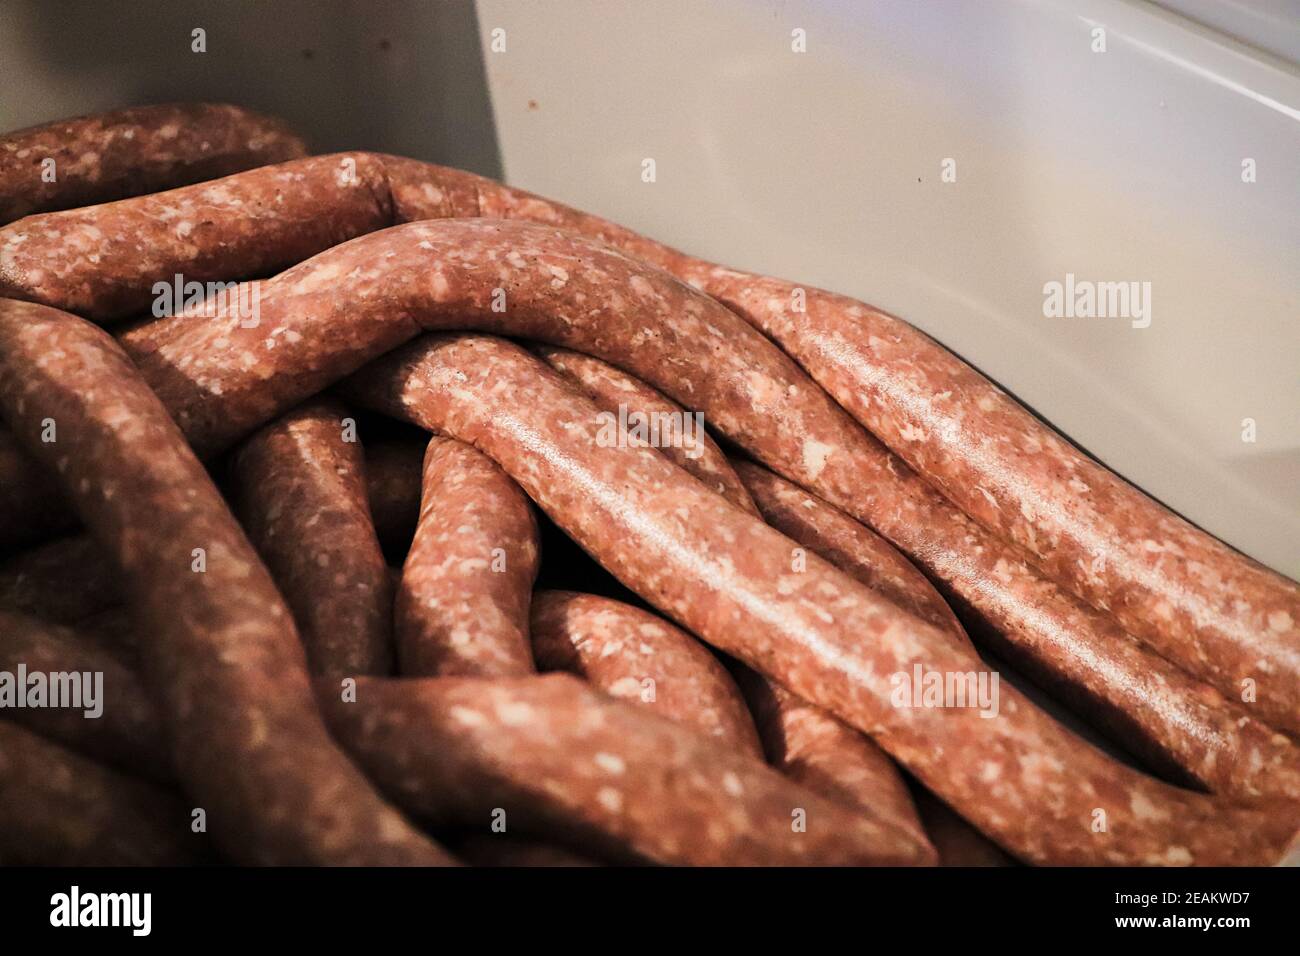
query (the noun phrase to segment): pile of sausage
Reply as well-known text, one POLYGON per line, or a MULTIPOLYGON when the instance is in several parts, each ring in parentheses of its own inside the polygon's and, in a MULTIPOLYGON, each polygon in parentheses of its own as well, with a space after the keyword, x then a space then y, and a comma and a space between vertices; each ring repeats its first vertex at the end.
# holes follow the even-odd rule
POLYGON ((1300 588, 1196 529, 1084 455, 972 368, 903 321, 840 295, 706 263, 593 216, 468 173, 373 152, 312 156, 282 123, 231 106, 144 107, 19 131, 0 140, 0 501, 0 672, 102 674, 102 716, 41 706, 0 708, 0 862, 38 863, 871 865, 898 864, 1266 865, 1295 855, 1300 821, 1300 588), (541 527, 570 538, 621 586, 614 597, 534 587, 544 564, 541 527), (224 295, 157 306, 163 289, 238 283, 224 295), (711 430, 659 441, 635 424, 702 421, 711 430), (991 652, 1038 686, 1029 697, 984 661, 991 652), (1048 694, 1104 749, 1042 710, 1048 694))

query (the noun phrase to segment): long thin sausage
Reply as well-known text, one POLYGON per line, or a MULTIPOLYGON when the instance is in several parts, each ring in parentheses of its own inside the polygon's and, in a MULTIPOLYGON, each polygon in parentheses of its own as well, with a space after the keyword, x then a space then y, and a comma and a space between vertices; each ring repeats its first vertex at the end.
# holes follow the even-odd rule
POLYGON ((400 671, 404 676, 520 677, 535 672, 528 636, 529 601, 540 558, 537 525, 527 498, 495 463, 470 446, 435 436, 428 442, 423 471, 423 493, 419 521, 402 573, 395 604, 395 623, 400 671))
MULTIPOLYGON (((741 664, 735 666, 754 718, 745 717, 746 731, 757 727, 767 759, 778 769, 822 795, 884 816, 899 827, 925 834, 904 781, 893 761, 870 739, 741 664)), ((706 436, 699 456, 693 458, 677 445, 658 446, 665 455, 745 510, 758 514, 751 492, 755 492, 768 523, 922 618, 965 637, 951 611, 922 575, 884 541, 824 503, 809 517, 812 496, 756 465, 743 463, 750 471, 742 476, 706 436)), ((636 657, 630 623, 619 621, 611 609, 607 614, 616 626, 610 639, 618 648, 612 669, 602 650, 608 642, 588 639, 593 627, 561 627, 565 616, 578 618, 583 601, 620 608, 619 604, 576 595, 569 599, 537 597, 533 641, 543 667, 567 661, 588 675, 603 674, 602 688, 642 699, 646 689, 628 672, 628 658, 644 672, 648 665, 636 657), (551 628, 537 618, 550 610, 551 628)), ((605 413, 623 406, 643 415, 682 415, 681 407, 633 377, 593 357, 543 345, 534 349, 548 364, 577 381, 605 413)), ((664 668, 659 653, 651 659, 658 670, 694 672, 705 668, 664 668)), ((685 709, 686 720, 699 712, 693 707, 685 709)), ((668 700, 667 716, 678 712, 668 700)))
MULTIPOLYGON (((574 380, 610 418, 611 424, 617 422, 620 410, 627 419, 647 423, 657 418, 673 421, 683 421, 692 414, 641 381, 595 357, 567 349, 541 345, 533 350, 553 368, 574 380)), ((698 432, 687 430, 684 426, 670 434, 681 439, 664 441, 653 445, 680 466, 739 507, 752 513, 757 513, 754 503, 722 451, 700 425, 698 432)))
POLYGON ((265 283, 260 305, 264 328, 245 329, 234 315, 197 322, 185 316, 159 320, 176 333, 139 361, 141 370, 198 451, 208 453, 424 329, 472 326, 581 349, 628 370, 701 410, 722 433, 765 463, 881 532, 944 587, 945 595, 980 621, 1002 655, 1067 692, 1083 712, 1125 735, 1146 758, 1195 778, 1254 793, 1259 768, 1287 763, 1283 740, 1134 640, 1109 619, 1040 576, 1015 549, 983 530, 887 452, 763 336, 720 305, 682 285, 667 274, 588 240, 526 223, 487 220, 446 220, 406 224, 335 247, 265 283), (1189 733, 1184 716, 1190 709, 1203 732, 1189 733))
POLYGON ((767 523, 919 618, 966 640, 965 632, 951 609, 925 577, 886 541, 864 526, 810 493, 755 463, 738 460, 731 463, 767 523))
POLYGON ((34 213, 105 202, 180 186, 302 156, 306 151, 303 141, 278 120, 238 107, 224 104, 186 103, 138 107, 54 122, 0 135, 0 224, 34 213))
POLYGON ((788 538, 731 505, 651 449, 601 445, 595 406, 528 353, 497 338, 432 335, 385 358, 351 381, 348 393, 378 409, 471 443, 493 457, 556 522, 619 579, 688 629, 873 737, 923 782, 1018 857, 1039 863, 1220 864, 1277 861, 1290 849, 1299 825, 1294 804, 1245 806, 1168 786, 1114 762, 1059 726, 1015 690, 1000 684, 996 707, 938 706, 900 690, 900 678, 938 674, 941 682, 994 683, 984 664, 947 634, 906 613, 814 555, 800 571, 791 568, 788 538))
POLYGON ((593 595, 561 591, 538 591, 533 600, 531 626, 533 647, 540 670, 570 672, 610 695, 642 705, 668 719, 693 728, 733 750, 763 757, 754 723, 737 686, 720 662, 692 637, 654 615, 618 601, 593 595))
POLYGON ((177 774, 194 800, 207 811, 209 833, 228 854, 245 862, 344 863, 443 863, 448 858, 384 803, 329 739, 312 698, 303 655, 287 608, 208 476, 157 399, 116 344, 102 330, 72 316, 30 303, 0 301, 0 407, 18 439, 57 473, 76 510, 121 571, 139 624, 148 686, 158 700, 169 731, 177 774), (39 440, 44 418, 58 423, 57 442, 39 440))
POLYGON ((821 798, 777 774, 762 763, 680 725, 594 691, 567 674, 508 679, 441 678, 359 682, 356 703, 342 703, 332 694, 320 698, 331 729, 397 803, 434 820, 485 825, 504 814, 504 824, 558 837, 603 856, 681 865, 852 865, 924 863, 933 858, 927 843, 821 798))
MULTIPOLYGON (((334 680, 319 679, 315 685, 322 708, 342 743, 402 807, 436 822, 486 828, 503 823, 510 835, 521 829, 605 856, 674 864, 917 864, 934 859, 924 836, 869 815, 853 813, 771 773, 758 759, 729 745, 590 690, 567 675, 519 679, 358 679, 355 695, 345 697, 334 680)), ((103 657, 83 642, 65 641, 49 645, 48 663, 66 671, 93 668, 103 657)), ((139 684, 119 682, 116 703, 150 714, 153 708, 139 684)), ((129 742, 145 753, 161 722, 153 718, 129 742)), ((93 750, 96 740, 80 725, 70 725, 70 746, 93 750)))
POLYGON ((327 675, 386 675, 392 668, 392 592, 387 567, 369 514, 364 473, 364 455, 346 407, 334 400, 314 398, 259 430, 240 446, 233 458, 238 517, 291 609, 305 648, 311 673, 327 675))
MULTIPOLYGON (((1073 447, 968 364, 906 322, 850 298, 792 282, 724 268, 683 254, 602 219, 478 177, 460 174, 477 189, 480 215, 544 222, 581 232, 663 267, 718 300, 783 346, 844 408, 925 478, 986 528, 1027 549, 1039 567, 1164 655, 1218 688, 1229 700, 1251 699, 1251 710, 1285 730, 1300 731, 1300 585, 1239 554, 1196 528, 1073 447)), ((453 170, 430 171, 446 189, 458 178, 453 170)))
POLYGON ((32 216, 0 229, 0 295, 45 304, 103 322, 148 311, 159 294, 156 283, 226 281, 267 275, 348 239, 387 226, 393 219, 383 166, 367 153, 310 157, 222 179, 112 203, 32 216))
MULTIPOLYGON (((827 503, 752 462, 735 461, 736 470, 767 523, 917 617, 965 642, 969 640, 950 608, 923 575, 884 540, 827 503)), ((742 681, 758 719, 769 755, 819 792, 837 792, 870 806, 890 800, 900 808, 913 806, 909 797, 905 804, 906 785, 892 762, 874 743, 825 712, 794 697, 750 670, 748 683, 742 681)), ((1004 865, 1007 857, 980 832, 919 785, 915 810, 933 840, 942 865, 1004 865)))
MULTIPOLYGON (((601 219, 470 174, 391 157, 371 157, 384 168, 385 198, 397 220, 464 214, 518 218, 563 225, 662 266, 708 292, 784 345, 839 401, 981 521, 1025 545, 1044 567, 1162 653, 1215 684, 1229 699, 1248 699, 1259 713, 1282 728, 1300 732, 1300 587, 1228 549, 1082 456, 971 368, 907 324, 849 298, 704 263, 601 219)), ((9 267, 8 293, 71 308, 80 284, 73 280, 44 300, 33 287, 63 258, 53 247, 18 270, 9 267)), ((873 526, 923 565, 927 547, 908 535, 907 519, 891 521, 876 506, 873 526)), ((1017 573, 1018 556, 1001 576, 1021 592, 1013 605, 1041 589, 1017 573)), ((186 255, 164 239, 154 261, 163 274, 186 255)), ((1079 630, 1078 611, 1056 607, 1057 627, 1079 630)), ((114 234, 152 225, 153 218, 121 217, 114 234)), ((0 232, 0 271, 14 254, 12 241, 0 232)), ((937 576, 961 577, 959 563, 928 569, 937 576)), ((256 190, 261 180, 232 178, 231 188, 256 190)), ((966 599, 978 606, 976 583, 960 580, 966 599)), ((226 249, 226 235, 216 235, 211 245, 226 249)), ((833 503, 853 509, 829 493, 833 503)))
POLYGON ((782 773, 820 795, 889 820, 925 838, 925 832, 905 781, 890 757, 871 740, 818 707, 807 703, 762 675, 741 665, 736 676, 754 717, 768 762, 782 773))

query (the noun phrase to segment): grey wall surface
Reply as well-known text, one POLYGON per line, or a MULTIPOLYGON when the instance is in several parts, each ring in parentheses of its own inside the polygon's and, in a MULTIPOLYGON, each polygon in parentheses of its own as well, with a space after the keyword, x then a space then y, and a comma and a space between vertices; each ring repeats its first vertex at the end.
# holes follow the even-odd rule
POLYGON ((90 112, 155 102, 201 100, 232 102, 281 116, 304 133, 315 151, 374 148, 499 176, 500 168, 473 3, 465 0, 135 0, 126 4, 88 0, 6 0, 0 7, 0 129, 7 130, 90 112), (206 30, 207 52, 191 52, 191 33, 196 27, 206 30))

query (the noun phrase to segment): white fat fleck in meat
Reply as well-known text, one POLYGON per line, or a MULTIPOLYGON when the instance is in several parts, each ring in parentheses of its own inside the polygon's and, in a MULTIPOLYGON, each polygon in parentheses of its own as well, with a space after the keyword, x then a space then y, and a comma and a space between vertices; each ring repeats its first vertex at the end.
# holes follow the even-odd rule
POLYGON ((480 713, 471 709, 459 706, 453 706, 449 712, 451 717, 459 723, 465 726, 472 727, 480 727, 487 724, 486 718, 480 713))
POLYGON ((823 470, 829 457, 836 450, 833 445, 817 441, 810 438, 804 441, 802 448, 802 457, 804 466, 808 471, 810 480, 816 480, 823 470))
POLYGON ((1294 621, 1289 613, 1284 610, 1270 612, 1267 619, 1270 630, 1279 633, 1285 633, 1291 630, 1294 626, 1294 621))
POLYGON ((608 773, 615 775, 619 775, 625 773, 626 765, 623 759, 617 755, 605 752, 599 752, 594 756, 594 761, 597 766, 608 773))
POLYGON ((597 801, 607 810, 613 813, 621 813, 623 806, 623 794, 618 790, 612 787, 602 787, 597 794, 597 801))
POLYGON ((911 442, 923 442, 927 440, 927 432, 921 427, 909 423, 899 430, 899 435, 901 439, 911 442))
POLYGON ((636 677, 628 676, 614 681, 608 686, 607 691, 612 697, 629 698, 637 697, 641 691, 641 683, 636 677))
POLYGON ((533 707, 526 703, 506 700, 497 704, 496 711, 500 720, 508 726, 526 726, 537 721, 536 713, 533 707))
POLYGON ((1192 864, 1194 860, 1193 856, 1187 848, 1182 846, 1172 846, 1166 849, 1164 856, 1164 860, 1167 864, 1175 866, 1183 866, 1192 864))
POLYGON ((1167 810, 1153 803, 1140 791, 1134 791, 1130 798, 1129 807, 1135 818, 1140 821, 1160 822, 1168 819, 1169 814, 1167 810))

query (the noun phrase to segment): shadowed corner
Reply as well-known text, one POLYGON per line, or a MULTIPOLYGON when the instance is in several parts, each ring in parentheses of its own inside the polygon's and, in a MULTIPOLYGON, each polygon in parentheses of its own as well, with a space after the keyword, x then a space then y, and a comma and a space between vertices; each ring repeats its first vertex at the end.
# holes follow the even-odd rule
POLYGON ((473 0, 390 0, 376 5, 345 0, 278 0, 273 4, 214 4, 205 0, 138 0, 126 6, 86 0, 71 0, 55 5, 35 0, 14 0, 4 10, 0 47, 6 87, 22 93, 0 101, 0 129, 13 129, 133 105, 186 101, 228 102, 276 116, 304 135, 313 152, 366 149, 411 156, 500 178, 502 166, 473 0), (206 53, 190 49, 193 30, 205 30, 206 53))

